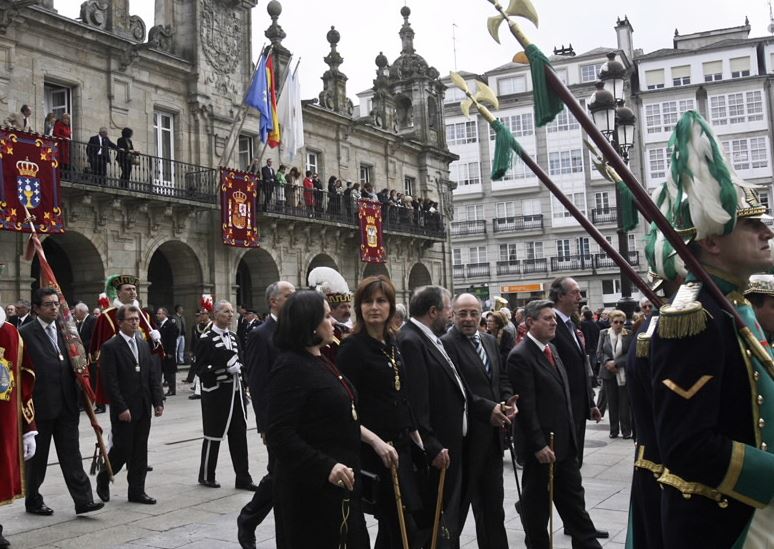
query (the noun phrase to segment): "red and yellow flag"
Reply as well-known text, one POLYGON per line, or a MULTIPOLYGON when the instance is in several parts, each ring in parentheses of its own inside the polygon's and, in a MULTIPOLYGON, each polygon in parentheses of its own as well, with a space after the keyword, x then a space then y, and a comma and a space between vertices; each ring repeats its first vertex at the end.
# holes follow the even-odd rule
POLYGON ((271 111, 271 116, 273 124, 273 129, 269 132, 268 139, 268 143, 269 147, 274 148, 278 147, 281 143, 281 132, 277 104, 276 74, 274 69, 273 56, 269 56, 266 66, 267 81, 268 85, 271 111))

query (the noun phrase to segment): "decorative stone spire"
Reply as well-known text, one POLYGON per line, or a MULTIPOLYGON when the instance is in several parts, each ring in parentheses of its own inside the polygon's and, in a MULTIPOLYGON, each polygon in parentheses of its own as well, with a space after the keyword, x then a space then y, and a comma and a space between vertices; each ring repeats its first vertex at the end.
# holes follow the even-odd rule
POLYGON ((372 108, 369 114, 371 119, 371 123, 375 126, 390 131, 397 132, 395 100, 390 90, 390 71, 388 59, 381 51, 375 60, 377 66, 376 77, 373 82, 373 86, 374 94, 372 98, 372 108))
POLYGON ((332 25, 326 36, 331 48, 330 53, 323 59, 330 68, 322 76, 324 87, 319 96, 319 102, 322 107, 344 115, 351 116, 354 108, 352 102, 347 98, 346 91, 346 86, 347 76, 338 69, 343 62, 343 59, 336 49, 336 47, 340 39, 340 34, 332 25))
POLYGON ((287 35, 278 22, 278 18, 282 12, 282 6, 280 2, 276 0, 271 0, 267 5, 267 12, 273 22, 263 35, 270 41, 272 48, 272 55, 274 56, 275 70, 278 79, 283 77, 287 74, 288 66, 290 62, 291 54, 289 50, 282 45, 282 41, 287 35))
POLYGON ((141 42, 145 40, 146 26, 142 19, 138 16, 129 14, 129 0, 113 0, 109 2, 103 2, 99 0, 87 0, 81 4, 80 16, 83 22, 90 25, 134 41, 141 42))
POLYGON ((407 5, 400 9, 400 12, 404 19, 403 25, 399 33, 402 43, 402 54, 411 54, 415 53, 413 45, 413 39, 415 34, 409 22, 409 18, 411 11, 407 5))

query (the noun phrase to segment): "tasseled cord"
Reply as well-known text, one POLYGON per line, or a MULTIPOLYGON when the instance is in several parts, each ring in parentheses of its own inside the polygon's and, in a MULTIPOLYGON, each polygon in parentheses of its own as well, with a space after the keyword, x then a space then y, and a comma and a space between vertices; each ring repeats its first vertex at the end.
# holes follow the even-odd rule
POLYGON ((550 90, 545 74, 546 67, 551 67, 549 60, 535 44, 531 44, 524 50, 529 60, 532 80, 535 122, 538 127, 542 127, 552 121, 558 113, 562 111, 564 107, 562 100, 550 90))
POLYGON ((520 156, 523 152, 521 147, 508 128, 504 126, 500 120, 495 120, 490 124, 495 133, 495 150, 492 165, 491 180, 500 180, 511 167, 513 163, 513 152, 520 156))

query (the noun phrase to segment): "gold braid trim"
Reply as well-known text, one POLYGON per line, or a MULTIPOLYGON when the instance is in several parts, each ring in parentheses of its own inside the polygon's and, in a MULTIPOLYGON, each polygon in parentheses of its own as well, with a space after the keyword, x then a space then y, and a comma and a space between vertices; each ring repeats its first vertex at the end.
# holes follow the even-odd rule
POLYGON ((684 306, 678 310, 674 310, 669 306, 662 307, 661 312, 661 319, 659 323, 659 336, 665 339, 672 339, 688 337, 696 335, 702 332, 706 329, 710 315, 702 306, 700 302, 694 302, 684 306))
POLYGON ((645 449, 645 445, 640 445, 639 448, 637 458, 633 466, 636 468, 647 470, 651 472, 657 478, 663 473, 665 469, 662 464, 658 464, 652 461, 648 460, 644 458, 645 449))
POLYGON ((650 337, 644 334, 638 334, 636 345, 636 358, 646 358, 649 356, 650 344, 650 337))
POLYGON ((676 475, 672 474, 666 467, 664 471, 657 481, 661 484, 670 486, 682 493, 684 499, 688 500, 694 495, 698 495, 709 499, 716 502, 720 508, 724 509, 728 507, 728 501, 721 492, 715 489, 701 483, 689 482, 676 475))

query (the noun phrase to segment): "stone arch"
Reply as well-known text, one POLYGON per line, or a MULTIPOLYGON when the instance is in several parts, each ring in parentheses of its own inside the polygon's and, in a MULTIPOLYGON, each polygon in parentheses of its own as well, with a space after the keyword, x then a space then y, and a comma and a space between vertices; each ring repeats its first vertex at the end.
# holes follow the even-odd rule
POLYGON ((421 263, 414 264, 409 273, 408 288, 410 292, 419 287, 424 286, 431 285, 432 281, 430 273, 425 265, 421 263))
MULTIPOLYGON (((46 258, 54 273, 65 297, 70 306, 77 302, 82 301, 92 307, 96 306, 99 294, 104 290, 105 276, 105 270, 102 256, 91 240, 84 235, 76 231, 69 230, 61 235, 50 235, 42 240, 42 245, 46 258)), ((32 291, 40 286, 40 266, 36 256, 31 263, 32 291)))
POLYGON ((257 309, 262 312, 268 312, 265 302, 265 291, 268 286, 280 279, 279 269, 275 260, 269 252, 262 248, 255 248, 246 251, 238 261, 236 271, 236 304, 257 309))
POLYGON ((397 120, 399 129, 403 129, 412 128, 414 125, 414 115, 412 102, 410 98, 403 94, 396 96, 396 108, 397 120))
POLYGON ((166 307, 172 312, 175 305, 183 305, 189 324, 193 316, 193 311, 197 308, 200 297, 204 290, 201 264, 196 252, 185 242, 178 240, 169 240, 163 242, 153 250, 147 263, 147 298, 145 305, 152 308, 166 307))
POLYGON ((383 275, 389 279, 390 277, 389 271, 384 263, 367 263, 363 271, 362 278, 373 276, 383 275))
POLYGON ((329 267, 338 271, 340 270, 334 259, 331 256, 321 253, 314 256, 307 267, 306 274, 301 282, 301 287, 306 287, 308 283, 308 278, 310 271, 317 267, 329 267))

